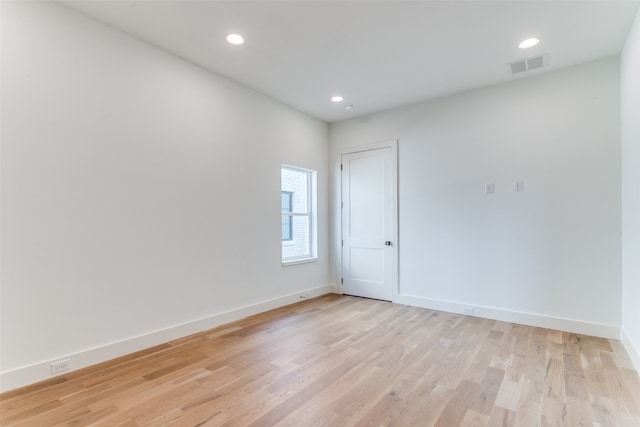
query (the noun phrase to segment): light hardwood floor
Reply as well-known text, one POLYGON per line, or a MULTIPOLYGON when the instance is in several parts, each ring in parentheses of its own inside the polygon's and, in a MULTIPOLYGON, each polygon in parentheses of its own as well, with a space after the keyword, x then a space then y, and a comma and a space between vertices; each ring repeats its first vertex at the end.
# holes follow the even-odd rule
POLYGON ((620 342, 352 297, 329 295, 272 311, 48 381, 0 395, 0 424, 39 426, 69 425, 134 426, 475 426, 640 426, 640 380, 620 342))

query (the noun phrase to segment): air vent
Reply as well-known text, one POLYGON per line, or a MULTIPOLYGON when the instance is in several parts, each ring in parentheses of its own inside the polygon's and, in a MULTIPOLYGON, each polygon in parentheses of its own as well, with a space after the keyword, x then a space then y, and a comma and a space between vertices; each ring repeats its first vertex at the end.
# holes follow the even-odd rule
POLYGON ((527 71, 542 68, 546 65, 546 54, 533 57, 524 59, 507 64, 509 74, 513 75, 527 71))

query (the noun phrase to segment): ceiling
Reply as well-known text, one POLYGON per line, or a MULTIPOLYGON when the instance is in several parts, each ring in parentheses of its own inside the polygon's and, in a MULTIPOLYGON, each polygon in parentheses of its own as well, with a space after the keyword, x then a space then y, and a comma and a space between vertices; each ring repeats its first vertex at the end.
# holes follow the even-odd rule
POLYGON ((622 48, 638 6, 637 1, 412 1, 203 1, 185 0, 91 1, 59 1, 67 6, 327 122, 332 122, 528 76, 619 54, 622 48), (507 62, 547 53, 547 64, 545 68, 511 76, 508 72, 507 62), (247 40, 243 46, 232 46, 225 41, 225 35, 236 32, 247 40), (527 50, 518 49, 518 43, 529 37, 540 37, 540 45, 527 50), (339 104, 331 103, 330 97, 339 93, 345 100, 339 104), (346 110, 345 105, 353 105, 354 109, 346 110))

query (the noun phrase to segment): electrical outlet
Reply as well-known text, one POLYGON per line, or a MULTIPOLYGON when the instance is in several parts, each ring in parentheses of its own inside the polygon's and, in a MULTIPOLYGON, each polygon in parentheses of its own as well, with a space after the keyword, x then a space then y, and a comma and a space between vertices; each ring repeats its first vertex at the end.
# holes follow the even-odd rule
POLYGON ((469 315, 473 315, 474 313, 474 308, 470 306, 463 306, 462 309, 462 314, 469 315))
POLYGON ((485 184, 485 192, 486 194, 490 194, 494 193, 494 184, 492 183, 487 183, 489 184, 485 184))
POLYGON ((514 190, 517 191, 523 191, 524 187, 524 181, 516 181, 515 183, 514 190))
POLYGON ((70 359, 65 359, 55 362, 51 363, 51 374, 55 374, 66 371, 70 370, 70 359))

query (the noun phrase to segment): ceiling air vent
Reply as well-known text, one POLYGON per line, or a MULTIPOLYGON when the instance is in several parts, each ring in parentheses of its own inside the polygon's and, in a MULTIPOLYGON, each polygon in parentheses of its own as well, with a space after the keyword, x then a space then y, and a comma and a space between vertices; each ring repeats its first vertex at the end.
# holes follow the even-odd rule
POLYGON ((546 64, 546 54, 541 55, 517 61, 507 64, 509 73, 512 75, 536 69, 543 68, 546 64))

